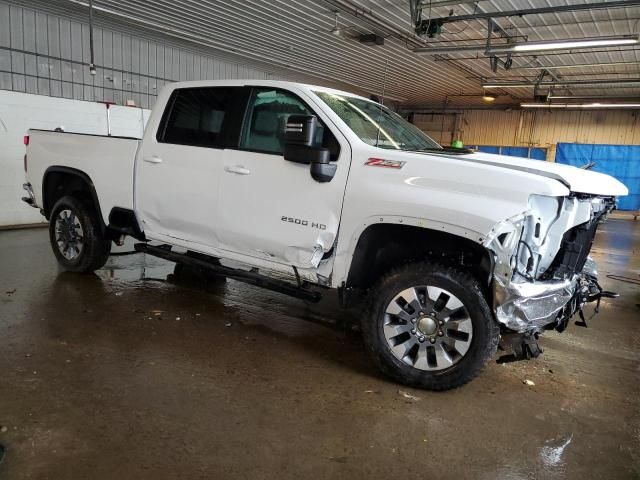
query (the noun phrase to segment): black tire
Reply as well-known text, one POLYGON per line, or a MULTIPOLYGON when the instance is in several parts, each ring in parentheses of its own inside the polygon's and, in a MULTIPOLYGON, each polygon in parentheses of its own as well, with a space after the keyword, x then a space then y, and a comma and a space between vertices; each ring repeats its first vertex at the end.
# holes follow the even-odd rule
MULTIPOLYGON (((477 281, 467 272, 435 263, 421 262, 394 269, 382 278, 372 290, 366 314, 362 322, 362 329, 366 348, 373 361, 382 372, 397 382, 410 386, 429 390, 442 391, 462 386, 477 376, 497 350, 499 338, 499 329, 477 281), (400 292, 417 285, 428 285, 443 289, 453 294, 463 305, 468 313, 466 322, 471 321, 472 332, 466 352, 455 364, 441 370, 422 370, 399 359, 394 354, 384 332, 387 308, 400 292)), ((425 349, 430 346, 426 342, 425 349)), ((414 329, 410 333, 415 334, 414 329)))
POLYGON ((49 226, 50 243, 57 260, 64 269, 71 272, 84 273, 92 272, 104 266, 110 254, 111 246, 111 240, 103 236, 99 225, 96 212, 91 208, 86 206, 80 199, 70 196, 65 196, 58 200, 51 211, 49 226), (65 210, 70 211, 77 219, 81 227, 82 239, 82 244, 76 256, 72 258, 66 258, 57 239, 59 235, 56 231, 56 225, 58 217, 65 210))

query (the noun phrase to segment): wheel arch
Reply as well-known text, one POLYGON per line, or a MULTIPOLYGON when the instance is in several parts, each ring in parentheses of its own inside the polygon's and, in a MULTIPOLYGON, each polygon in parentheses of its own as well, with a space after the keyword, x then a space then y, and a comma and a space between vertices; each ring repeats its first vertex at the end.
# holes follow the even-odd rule
POLYGON ((52 166, 47 168, 43 176, 42 185, 42 207, 45 218, 50 219, 51 212, 56 202, 64 196, 69 195, 77 197, 94 210, 102 233, 106 233, 107 227, 102 216, 98 196, 91 178, 84 172, 74 168, 62 166, 52 166))
POLYGON ((427 259, 435 259, 439 262, 458 266, 468 270, 479 282, 488 295, 494 263, 493 256, 481 243, 482 239, 478 236, 479 241, 473 240, 476 235, 466 231, 464 235, 449 231, 423 226, 382 222, 369 225, 360 233, 353 251, 344 286, 349 290, 357 292, 367 291, 383 275, 391 269, 400 265, 427 259))

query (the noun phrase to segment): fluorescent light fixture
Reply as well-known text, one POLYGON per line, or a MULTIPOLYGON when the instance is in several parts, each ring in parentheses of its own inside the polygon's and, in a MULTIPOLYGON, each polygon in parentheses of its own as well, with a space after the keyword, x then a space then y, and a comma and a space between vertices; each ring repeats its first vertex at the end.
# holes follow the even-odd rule
POLYGON ((601 62, 597 63, 575 64, 549 65, 541 65, 529 66, 515 67, 511 68, 511 71, 520 70, 544 70, 567 69, 600 67, 623 66, 637 66, 639 62, 601 62))
POLYGON ((627 45, 631 45, 639 43, 639 35, 628 35, 605 37, 586 39, 565 40, 537 42, 529 42, 515 45, 509 47, 509 51, 516 52, 544 51, 555 50, 577 49, 599 47, 627 45))
POLYGON ((617 95, 613 96, 609 95, 556 95, 551 93, 547 96, 547 100, 552 101, 574 101, 578 100, 585 101, 599 102, 603 101, 607 103, 633 101, 637 101, 640 96, 638 95, 617 95))
POLYGON ((640 34, 627 34, 624 35, 593 37, 581 39, 572 39, 532 42, 528 42, 516 44, 510 44, 504 43, 496 45, 491 45, 488 49, 486 44, 459 45, 442 47, 435 45, 428 47, 419 47, 412 50, 413 52, 421 54, 430 55, 447 54, 469 52, 480 52, 488 55, 506 53, 521 53, 538 52, 558 50, 570 50, 633 45, 640 43, 640 34))
POLYGON ((546 109, 544 108, 559 109, 588 109, 611 108, 625 108, 640 109, 640 103, 587 103, 583 104, 561 103, 522 103, 519 105, 523 108, 539 108, 546 109))
POLYGON ((640 84, 640 77, 636 78, 617 78, 609 80, 607 79, 580 80, 553 80, 538 82, 532 81, 528 82, 524 81, 509 81, 489 80, 485 83, 480 84, 484 88, 529 88, 538 87, 581 86, 596 86, 603 85, 610 86, 633 85, 640 84))
POLYGON ((492 83, 482 84, 482 88, 531 88, 537 86, 533 83, 528 83, 524 82, 520 83, 516 82, 501 82, 499 83, 492 83))

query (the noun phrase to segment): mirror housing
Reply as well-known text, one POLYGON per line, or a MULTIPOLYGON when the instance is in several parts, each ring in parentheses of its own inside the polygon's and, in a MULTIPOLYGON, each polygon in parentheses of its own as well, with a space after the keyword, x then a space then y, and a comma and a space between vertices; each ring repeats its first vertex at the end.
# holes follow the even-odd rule
POLYGON ((295 145, 311 147, 321 147, 323 138, 324 128, 314 115, 290 115, 286 122, 284 139, 285 145, 295 145))
POLYGON ((323 149, 326 153, 326 162, 311 162, 310 172, 313 179, 321 183, 323 183, 331 181, 335 174, 338 166, 334 163, 329 163, 329 152, 327 149, 323 149))
POLYGON ((324 128, 314 115, 291 115, 287 120, 284 139, 284 156, 285 160, 303 164, 310 164, 310 172, 313 179, 322 183, 330 181, 335 174, 337 166, 330 163, 330 153, 328 149, 322 147, 324 128))

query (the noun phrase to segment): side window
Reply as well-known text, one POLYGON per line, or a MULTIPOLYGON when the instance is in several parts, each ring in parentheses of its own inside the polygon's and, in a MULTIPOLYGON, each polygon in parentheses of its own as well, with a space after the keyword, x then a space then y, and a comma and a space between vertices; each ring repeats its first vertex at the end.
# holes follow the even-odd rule
POLYGON ((159 142, 164 143, 220 148, 224 146, 222 133, 227 110, 230 106, 234 87, 212 87, 208 88, 191 88, 175 90, 173 97, 169 104, 170 111, 165 116, 157 138, 159 142))
POLYGON ((284 127, 289 116, 293 114, 311 114, 308 108, 293 94, 281 90, 267 89, 255 89, 250 100, 240 143, 241 149, 277 154, 282 154, 284 149, 284 127))

